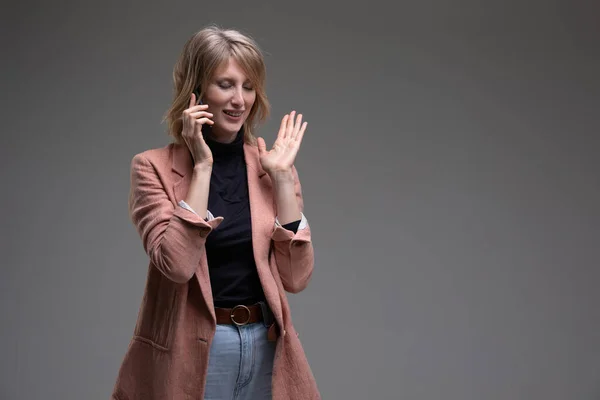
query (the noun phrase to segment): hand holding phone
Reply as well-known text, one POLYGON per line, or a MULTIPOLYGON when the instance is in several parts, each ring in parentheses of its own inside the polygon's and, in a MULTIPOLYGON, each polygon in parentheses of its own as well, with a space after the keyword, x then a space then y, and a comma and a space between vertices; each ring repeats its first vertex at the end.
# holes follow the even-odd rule
POLYGON ((195 165, 202 164, 212 165, 212 152, 204 140, 202 129, 205 124, 209 127, 215 123, 212 120, 213 114, 207 111, 209 105, 201 104, 195 104, 198 99, 198 91, 195 89, 190 98, 189 107, 183 111, 182 116, 183 127, 181 136, 190 151, 195 165))

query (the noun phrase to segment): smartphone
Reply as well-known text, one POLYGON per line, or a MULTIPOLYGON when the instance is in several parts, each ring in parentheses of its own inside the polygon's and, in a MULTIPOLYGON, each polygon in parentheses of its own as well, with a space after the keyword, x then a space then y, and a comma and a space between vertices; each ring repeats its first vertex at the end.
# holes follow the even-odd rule
MULTIPOLYGON (((199 90, 198 88, 193 91, 194 95, 195 94, 197 101, 198 101, 196 105, 200 105, 204 104, 200 98, 199 90)), ((206 129, 210 129, 212 128, 211 125, 206 124, 206 129)))
POLYGON ((203 103, 200 98, 199 89, 195 89, 193 92, 195 95, 197 100, 197 104, 195 105, 202 105, 203 103))

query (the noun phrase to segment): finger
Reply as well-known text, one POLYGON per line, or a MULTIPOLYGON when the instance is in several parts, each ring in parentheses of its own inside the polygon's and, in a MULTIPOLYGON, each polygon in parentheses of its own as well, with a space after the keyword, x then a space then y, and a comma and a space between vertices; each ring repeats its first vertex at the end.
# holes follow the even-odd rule
POLYGON ((187 108, 190 108, 194 106, 196 102, 196 97, 194 93, 192 93, 190 98, 189 107, 187 108))
POLYGON ((203 111, 199 111, 195 112, 191 112, 190 115, 196 119, 202 116, 211 117, 213 117, 213 114, 209 112, 203 111))
POLYGON ((210 119, 205 117, 204 118, 196 119, 196 123, 201 125, 206 124, 213 125, 214 123, 215 122, 210 119))
POLYGON ((295 138, 299 145, 301 143, 307 126, 307 122, 304 122, 300 130, 295 138))
POLYGON ((301 129, 302 115, 303 114, 298 114, 296 118, 296 123, 295 123, 291 138, 294 139, 295 139, 298 134, 299 130, 301 129))
POLYGON ((294 122, 295 110, 293 110, 290 114, 290 116, 287 122, 287 129, 286 136, 290 136, 294 126, 294 122))
POLYGON ((200 109, 195 108, 199 106, 195 106, 189 109, 184 109, 182 113, 182 115, 183 123, 186 124, 193 119, 191 114, 195 112, 204 111, 200 109))
POLYGON ((189 111, 194 112, 205 110, 209 107, 209 106, 205 104, 201 105, 196 105, 191 107, 185 110, 189 111))
POLYGON ((287 123, 289 116, 287 113, 282 119, 280 127, 278 134, 277 139, 284 138, 285 138, 286 132, 287 123))

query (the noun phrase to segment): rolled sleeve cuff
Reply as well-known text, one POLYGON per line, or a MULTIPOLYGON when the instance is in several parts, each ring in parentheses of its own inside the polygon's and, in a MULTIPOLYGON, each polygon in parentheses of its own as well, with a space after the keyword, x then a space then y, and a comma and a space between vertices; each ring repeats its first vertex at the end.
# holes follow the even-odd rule
MULTIPOLYGON (((301 218, 300 223, 298 227, 298 231, 299 230, 305 229, 308 224, 308 222, 304 214, 301 211, 301 218)), ((277 216, 275 219, 275 227, 283 227, 278 220, 277 216)))
MULTIPOLYGON (((197 215, 199 215, 185 202, 186 201, 180 200, 178 204, 183 208, 197 215)), ((207 221, 212 221, 210 220, 216 219, 215 218, 212 213, 208 210, 207 211, 207 217, 204 219, 207 221)))

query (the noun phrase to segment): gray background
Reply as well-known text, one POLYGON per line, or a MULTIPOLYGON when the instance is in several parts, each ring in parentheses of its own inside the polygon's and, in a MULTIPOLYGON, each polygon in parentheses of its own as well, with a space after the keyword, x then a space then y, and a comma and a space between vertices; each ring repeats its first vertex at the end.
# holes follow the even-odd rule
POLYGON ((108 399, 134 326, 145 280, 147 258, 127 213, 130 159, 138 152, 170 142, 160 121, 171 100, 171 69, 185 41, 193 33, 212 22, 253 34, 267 55, 268 90, 274 113, 261 132, 271 145, 281 116, 293 108, 303 113, 309 125, 297 163, 315 243, 316 269, 311 285, 300 295, 290 295, 294 319, 324 399, 540 399, 600 399, 600 254, 600 164, 599 155, 600 46, 597 2, 422 0, 417 3, 366 1, 358 5, 263 2, 122 2, 37 2, 5 7, 2 18, 2 277, 0 281, 0 399, 108 399))

